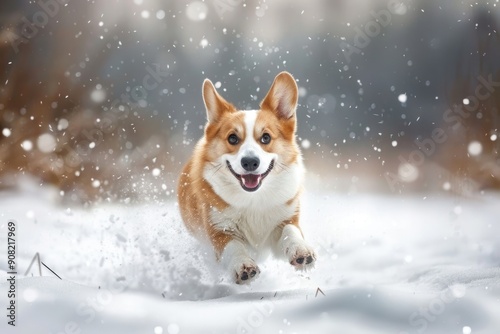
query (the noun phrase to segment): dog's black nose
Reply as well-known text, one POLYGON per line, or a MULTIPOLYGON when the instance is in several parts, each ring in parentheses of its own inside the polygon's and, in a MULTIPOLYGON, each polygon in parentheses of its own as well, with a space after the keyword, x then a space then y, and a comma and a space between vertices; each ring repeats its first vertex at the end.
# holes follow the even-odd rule
POLYGON ((255 157, 243 157, 241 160, 241 164, 244 169, 249 172, 255 171, 259 166, 260 162, 259 158, 255 157))

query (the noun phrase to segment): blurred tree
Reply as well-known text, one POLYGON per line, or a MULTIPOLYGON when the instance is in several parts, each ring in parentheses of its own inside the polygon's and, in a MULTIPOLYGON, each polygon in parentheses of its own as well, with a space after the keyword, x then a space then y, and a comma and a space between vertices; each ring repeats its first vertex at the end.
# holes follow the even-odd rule
POLYGON ((54 184, 66 193, 65 198, 77 201, 85 201, 98 198, 134 196, 152 175, 150 169, 157 165, 160 170, 170 163, 170 158, 164 148, 167 143, 165 123, 155 121, 150 112, 143 112, 140 103, 133 99, 124 99, 120 96, 135 94, 126 91, 116 94, 113 89, 116 78, 103 76, 113 54, 111 43, 127 42, 130 38, 122 30, 126 23, 113 27, 107 38, 99 38, 98 32, 88 26, 89 18, 95 17, 94 8, 86 2, 73 2, 71 6, 54 9, 54 15, 35 5, 17 5, 8 14, 3 12, 0 34, 0 79, 4 84, 0 89, 0 183, 2 187, 15 185, 21 175, 32 175, 39 178, 42 183, 54 184), (35 25, 37 17, 45 18, 40 25, 35 25))
POLYGON ((449 83, 449 104, 450 108, 446 113, 443 126, 449 138, 439 151, 439 160, 451 174, 461 178, 468 178, 477 182, 480 188, 500 188, 500 78, 500 37, 498 21, 488 8, 480 8, 465 27, 458 42, 462 48, 458 51, 462 58, 456 63, 455 76, 449 83))

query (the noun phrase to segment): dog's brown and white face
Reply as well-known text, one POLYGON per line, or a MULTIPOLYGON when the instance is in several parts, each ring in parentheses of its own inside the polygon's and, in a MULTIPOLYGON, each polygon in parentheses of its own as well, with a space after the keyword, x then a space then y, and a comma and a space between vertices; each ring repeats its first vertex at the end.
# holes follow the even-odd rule
POLYGON ((210 81, 206 80, 203 87, 203 96, 207 111, 208 122, 205 131, 206 148, 205 153, 205 177, 212 185, 216 193, 229 203, 235 203, 248 200, 253 197, 252 202, 258 202, 262 204, 274 202, 273 197, 280 193, 280 188, 284 188, 283 196, 289 196, 288 191, 297 192, 303 170, 300 152, 295 140, 296 125, 297 87, 292 77, 285 72, 277 76, 268 94, 261 104, 261 109, 240 111, 219 95, 210 81))

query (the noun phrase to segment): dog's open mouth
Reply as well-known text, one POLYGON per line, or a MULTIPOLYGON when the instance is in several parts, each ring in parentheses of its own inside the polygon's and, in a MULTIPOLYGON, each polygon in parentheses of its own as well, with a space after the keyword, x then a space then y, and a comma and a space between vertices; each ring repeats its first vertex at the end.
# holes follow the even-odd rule
POLYGON ((241 174, 243 175, 238 174, 232 169, 231 164, 227 160, 227 165, 232 174, 239 180, 241 186, 245 191, 252 192, 257 190, 261 185, 264 178, 270 173, 274 166, 274 160, 272 160, 268 168, 265 173, 261 174, 241 174))

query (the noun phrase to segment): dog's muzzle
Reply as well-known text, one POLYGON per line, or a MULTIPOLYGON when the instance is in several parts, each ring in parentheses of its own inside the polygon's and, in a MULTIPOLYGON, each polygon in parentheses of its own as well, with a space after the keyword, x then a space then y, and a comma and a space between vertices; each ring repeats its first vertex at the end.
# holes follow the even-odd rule
POLYGON ((262 182, 266 176, 270 173, 274 166, 274 160, 272 160, 268 168, 265 173, 261 174, 254 174, 250 173, 244 174, 237 174, 233 169, 229 161, 226 161, 228 167, 231 172, 236 178, 240 183, 241 187, 248 192, 253 192, 257 190, 261 186, 262 182))

